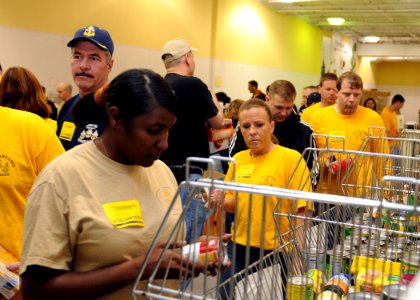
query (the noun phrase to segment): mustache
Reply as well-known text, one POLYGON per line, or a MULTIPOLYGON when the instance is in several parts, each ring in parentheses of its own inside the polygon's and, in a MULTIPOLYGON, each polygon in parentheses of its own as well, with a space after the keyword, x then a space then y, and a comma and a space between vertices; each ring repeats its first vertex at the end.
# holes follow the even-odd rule
POLYGON ((80 72, 75 74, 76 78, 78 76, 82 76, 92 78, 94 78, 93 75, 90 74, 85 72, 80 72))

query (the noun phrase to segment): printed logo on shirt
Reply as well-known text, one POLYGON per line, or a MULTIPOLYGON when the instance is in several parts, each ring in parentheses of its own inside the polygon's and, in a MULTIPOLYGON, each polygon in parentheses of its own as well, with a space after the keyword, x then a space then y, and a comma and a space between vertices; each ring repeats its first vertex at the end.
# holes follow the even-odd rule
POLYGON ((237 178, 251 178, 254 171, 255 165, 253 164, 251 165, 245 165, 240 167, 237 174, 237 178))
POLYGON ((353 131, 353 136, 354 136, 356 140, 363 141, 367 136, 368 135, 367 132, 361 129, 360 129, 353 131))
POLYGON ((10 176, 10 170, 11 168, 15 168, 15 163, 9 156, 5 155, 0 155, 0 176, 10 176))
POLYGON ((98 125, 94 124, 89 124, 85 126, 85 127, 82 131, 78 139, 78 142, 81 143, 86 143, 84 142, 95 140, 99 135, 97 128, 98 130, 98 125))
POLYGON ((59 138, 63 140, 70 141, 72 140, 73 136, 76 126, 74 123, 66 121, 64 121, 59 135, 59 138))
POLYGON ((104 204, 102 206, 106 215, 111 223, 115 227, 119 229, 127 227, 144 227, 144 220, 142 215, 142 211, 138 200, 127 200, 123 201, 115 202, 104 204))

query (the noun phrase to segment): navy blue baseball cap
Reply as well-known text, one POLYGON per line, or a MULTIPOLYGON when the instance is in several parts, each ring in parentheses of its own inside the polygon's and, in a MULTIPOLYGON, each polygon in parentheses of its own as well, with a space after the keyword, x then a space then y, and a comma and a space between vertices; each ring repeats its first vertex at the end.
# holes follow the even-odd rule
POLYGON ((321 94, 317 92, 314 92, 310 94, 307 99, 307 103, 308 105, 320 102, 321 100, 321 94))
POLYGON ((81 40, 85 40, 90 42, 94 44, 98 47, 104 50, 109 51, 112 57, 114 48, 114 44, 108 31, 99 27, 95 26, 86 26, 77 30, 72 40, 69 41, 67 45, 69 47, 73 47, 77 42, 81 40))

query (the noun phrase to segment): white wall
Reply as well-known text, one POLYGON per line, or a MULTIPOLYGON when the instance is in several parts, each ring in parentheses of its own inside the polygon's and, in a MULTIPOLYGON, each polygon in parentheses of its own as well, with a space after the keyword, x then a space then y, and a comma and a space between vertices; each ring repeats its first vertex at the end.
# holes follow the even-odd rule
MULTIPOLYGON (((17 65, 25 67, 32 71, 46 88, 48 95, 52 98, 55 94, 55 86, 58 81, 65 80, 73 83, 70 70, 70 50, 66 45, 71 38, 70 36, 64 36, 0 26, 0 61, 4 70, 9 67, 17 65)), ((258 80, 261 90, 265 91, 267 85, 278 79, 285 79, 291 81, 297 89, 297 105, 300 104, 300 97, 302 88, 307 85, 318 84, 319 76, 293 72, 287 72, 277 69, 225 61, 217 59, 211 60, 196 53, 196 76, 203 80, 213 92, 224 91, 233 99, 237 98, 250 99, 250 94, 247 89, 249 80, 258 80)), ((114 64, 110 79, 125 70, 132 68, 147 68, 152 69, 162 75, 166 73, 160 58, 161 53, 157 50, 117 44, 114 51, 114 64)), ((77 87, 73 85, 74 94, 77 92, 77 87)))
POLYGON ((403 108, 401 109, 401 113, 404 117, 404 122, 416 122, 418 125, 420 122, 419 118, 420 102, 420 87, 408 86, 398 86, 382 85, 378 85, 377 88, 380 91, 386 91, 391 93, 390 97, 390 101, 395 94, 400 94, 404 97, 405 101, 403 108))

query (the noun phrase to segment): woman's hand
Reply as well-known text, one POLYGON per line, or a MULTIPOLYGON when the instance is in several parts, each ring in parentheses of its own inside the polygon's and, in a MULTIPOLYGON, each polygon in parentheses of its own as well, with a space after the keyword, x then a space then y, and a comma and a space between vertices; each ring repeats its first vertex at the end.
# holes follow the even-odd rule
MULTIPOLYGON (((18 274, 19 273, 20 263, 21 262, 13 262, 5 265, 8 270, 18 274)), ((22 295, 21 291, 19 291, 10 299, 14 300, 18 300, 22 299, 22 295)), ((5 296, 0 295, 0 300, 6 300, 7 298, 3 297, 5 296)))
POLYGON ((208 202, 207 200, 206 207, 206 208, 219 209, 220 209, 223 207, 224 203, 224 194, 223 190, 217 189, 213 189, 210 195, 210 198, 208 202))
MULTIPOLYGON (((184 241, 169 245, 168 249, 165 250, 166 243, 162 242, 157 244, 148 262, 143 275, 144 278, 149 278, 158 266, 157 272, 155 275, 155 279, 179 279, 193 277, 197 277, 202 272, 203 268, 198 266, 194 266, 184 258, 181 255, 181 247, 186 245, 185 241, 184 241)), ((136 259, 142 262, 145 260, 143 256, 136 259)))

